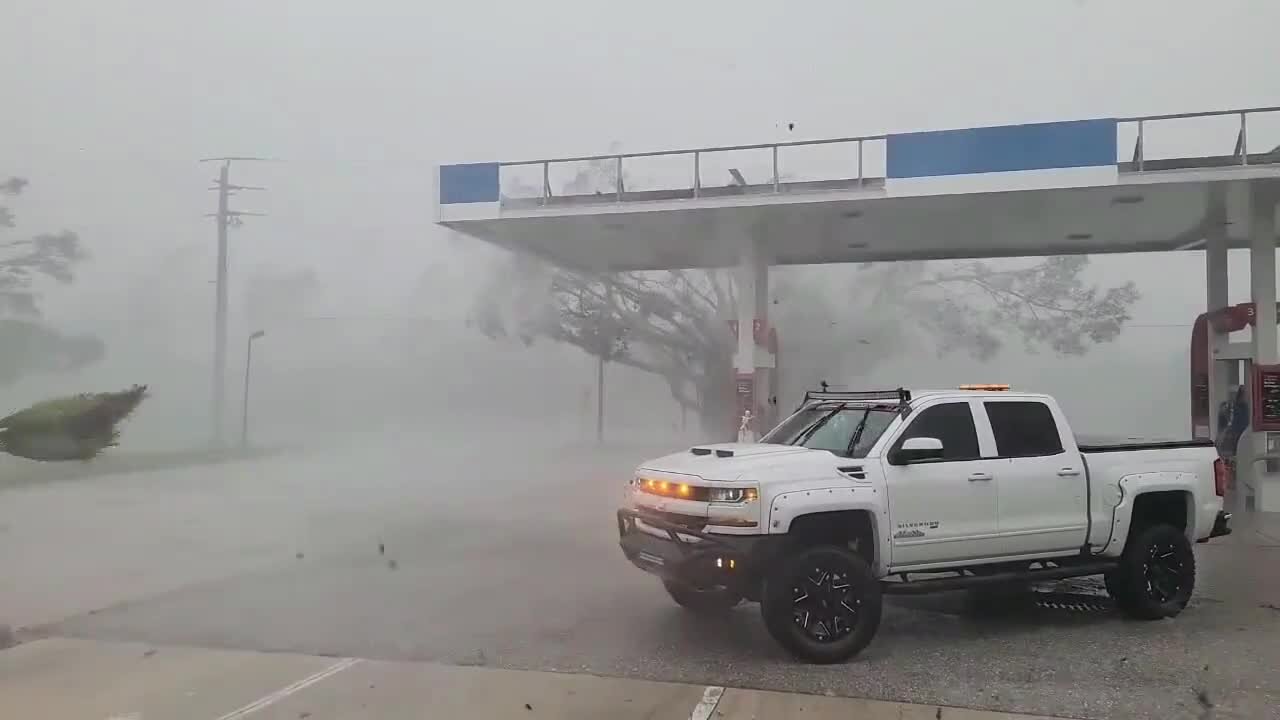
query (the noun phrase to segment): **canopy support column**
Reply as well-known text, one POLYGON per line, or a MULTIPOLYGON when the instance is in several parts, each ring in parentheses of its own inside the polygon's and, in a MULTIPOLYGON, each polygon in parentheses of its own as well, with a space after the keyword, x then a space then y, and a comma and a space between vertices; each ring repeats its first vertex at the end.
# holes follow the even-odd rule
MULTIPOLYGON (((1280 348, 1277 343, 1276 234, 1277 186, 1269 183, 1255 183, 1250 186, 1249 203, 1249 222, 1251 297, 1256 313, 1252 336, 1252 356, 1255 365, 1275 365, 1280 359, 1280 348)), ((1261 511, 1280 512, 1280 461, 1253 460, 1263 456, 1280 454, 1280 433, 1259 431, 1251 428, 1248 447, 1251 452, 1248 469, 1243 474, 1246 507, 1261 511)))
POLYGON ((768 370, 775 366, 775 359, 768 346, 769 262, 762 243, 754 238, 744 243, 739 263, 734 275, 734 285, 736 305, 737 348, 734 356, 736 412, 739 424, 737 431, 739 441, 753 442, 770 429, 769 424, 774 415, 776 389, 770 387, 768 370))

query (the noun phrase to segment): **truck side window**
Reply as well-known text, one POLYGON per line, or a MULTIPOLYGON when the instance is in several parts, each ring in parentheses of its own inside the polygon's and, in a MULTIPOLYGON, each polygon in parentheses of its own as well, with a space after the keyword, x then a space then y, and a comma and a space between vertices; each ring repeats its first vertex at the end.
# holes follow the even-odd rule
POLYGON ((958 461, 980 459, 980 452, 976 429, 971 410, 968 402, 951 402, 932 406, 921 411, 912 418, 907 428, 895 443, 895 448, 900 448, 905 440, 917 437, 931 437, 940 440, 943 445, 943 461, 958 461))
POLYGON ((1026 457, 1051 456, 1063 452, 1061 437, 1050 409, 1044 403, 1035 401, 1003 401, 999 402, 984 402, 984 407, 991 424, 997 448, 997 454, 1001 457, 1026 457))

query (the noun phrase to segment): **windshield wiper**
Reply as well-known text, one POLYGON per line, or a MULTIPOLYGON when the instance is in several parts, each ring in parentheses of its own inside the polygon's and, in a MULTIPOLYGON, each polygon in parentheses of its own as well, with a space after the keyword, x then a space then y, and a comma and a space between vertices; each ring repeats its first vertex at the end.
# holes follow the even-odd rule
POLYGON ((790 444, 794 446, 803 446, 812 436, 819 429, 836 414, 840 412, 846 408, 846 403, 841 403, 816 421, 790 444))
POLYGON ((868 408, 853 432, 852 437, 848 446, 846 454, 851 456, 858 444, 864 431, 872 410, 868 408))

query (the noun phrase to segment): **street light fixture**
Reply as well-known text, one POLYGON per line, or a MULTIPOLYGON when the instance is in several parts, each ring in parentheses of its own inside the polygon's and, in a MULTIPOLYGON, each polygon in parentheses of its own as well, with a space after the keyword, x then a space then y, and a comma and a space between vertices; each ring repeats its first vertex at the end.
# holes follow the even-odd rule
POLYGON ((243 387, 241 449, 247 449, 248 445, 249 394, 250 390, 251 368, 253 342, 265 336, 265 330, 258 330, 253 332, 247 337, 246 350, 245 373, 243 387))

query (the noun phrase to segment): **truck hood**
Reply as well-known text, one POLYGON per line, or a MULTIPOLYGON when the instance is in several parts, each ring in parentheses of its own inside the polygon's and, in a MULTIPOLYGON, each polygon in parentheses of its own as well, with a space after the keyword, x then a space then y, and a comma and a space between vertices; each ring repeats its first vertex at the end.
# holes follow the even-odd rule
POLYGON ((795 446, 754 443, 718 443, 697 445, 688 450, 654 459, 641 464, 638 469, 697 476, 708 481, 734 481, 750 469, 773 463, 787 456, 801 455, 824 451, 817 451, 795 446))

